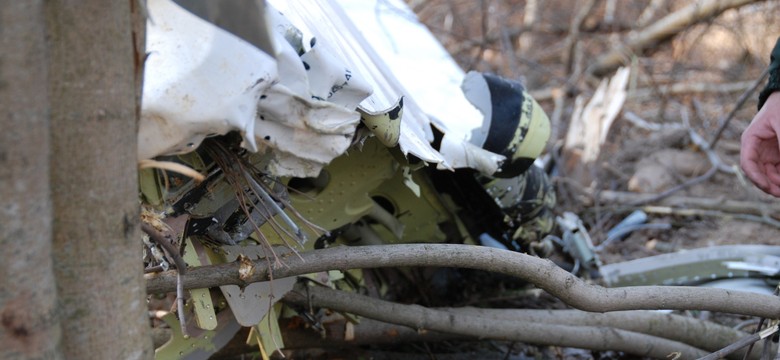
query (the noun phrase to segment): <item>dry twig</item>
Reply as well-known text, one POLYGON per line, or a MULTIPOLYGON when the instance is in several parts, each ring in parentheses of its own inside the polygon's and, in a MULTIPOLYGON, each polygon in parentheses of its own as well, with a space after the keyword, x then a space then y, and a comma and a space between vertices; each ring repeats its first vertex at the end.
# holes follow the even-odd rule
MULTIPOLYGON (((654 202, 661 206, 665 206, 671 208, 712 210, 721 212, 727 214, 734 214, 753 215, 759 217, 772 217, 780 216, 780 203, 766 203, 751 201, 747 201, 731 200, 719 198, 708 198, 677 196, 664 198, 654 202)), ((658 194, 645 194, 626 192, 603 190, 596 194, 588 193, 595 199, 604 204, 629 205, 640 203, 646 204, 658 197, 658 194)))
POLYGON ((720 359, 745 347, 751 345, 760 340, 770 336, 778 331, 776 325, 763 331, 749 335, 715 352, 701 358, 698 360, 715 360, 720 359))
POLYGON ((141 222, 141 228, 149 237, 153 241, 162 247, 174 261, 176 268, 176 281, 177 307, 182 334, 187 334, 184 298, 183 275, 186 274, 187 266, 178 250, 164 236, 150 225, 144 222, 141 222))
POLYGON ((624 45, 598 58, 589 68, 587 72, 599 76, 604 75, 625 63, 625 53, 639 53, 652 46, 669 39, 681 31, 695 24, 718 15, 729 9, 757 2, 756 0, 704 0, 695 2, 657 21, 641 31, 634 33, 626 40, 624 45))
POLYGON ((720 120, 720 126, 711 140, 708 145, 709 148, 714 148, 728 124, 734 117, 736 113, 744 104, 769 74, 769 67, 767 67, 753 84, 745 91, 743 93, 737 101, 733 108, 726 117, 720 120))

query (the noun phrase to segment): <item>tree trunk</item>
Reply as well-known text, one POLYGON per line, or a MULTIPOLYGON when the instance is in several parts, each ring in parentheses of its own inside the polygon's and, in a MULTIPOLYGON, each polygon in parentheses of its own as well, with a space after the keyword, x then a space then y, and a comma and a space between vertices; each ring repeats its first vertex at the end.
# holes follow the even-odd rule
POLYGON ((49 78, 51 109, 51 183, 52 189, 54 266, 61 309, 62 349, 68 359, 144 359, 153 357, 146 308, 144 285, 142 274, 137 179, 138 76, 143 52, 133 42, 139 38, 134 31, 133 20, 141 20, 131 14, 139 10, 137 1, 70 0, 46 2, 47 30, 50 61, 49 78))
POLYGON ((44 6, 42 1, 10 1, 0 6, 0 67, 0 129, 0 197, 4 205, 0 208, 0 246, 2 253, 0 265, 0 327, 0 359, 62 359, 59 349, 60 329, 56 313, 56 292, 51 253, 52 218, 49 181, 49 141, 48 100, 46 92, 47 66, 45 53, 44 6))

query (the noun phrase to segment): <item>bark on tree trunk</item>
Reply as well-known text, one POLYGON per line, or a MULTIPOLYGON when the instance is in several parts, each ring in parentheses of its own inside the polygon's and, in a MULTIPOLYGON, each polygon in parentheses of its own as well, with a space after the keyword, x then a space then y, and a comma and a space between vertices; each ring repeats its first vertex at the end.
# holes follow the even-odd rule
POLYGON ((138 10, 136 1, 73 0, 47 2, 46 11, 50 61, 51 139, 51 176, 54 223, 54 263, 62 321, 62 349, 68 359, 147 359, 153 356, 146 310, 144 285, 140 263, 141 254, 137 192, 137 79, 140 51, 134 47, 133 12, 138 10))
POLYGON ((0 359, 62 359, 59 349, 60 327, 56 313, 56 291, 51 254, 52 219, 49 180, 49 141, 48 100, 46 92, 47 66, 45 53, 44 6, 42 1, 11 1, 0 6, 0 49, 4 49, 0 54, 0 129, 0 197, 4 205, 0 208, 0 245, 3 254, 0 260, 0 331, 0 359))

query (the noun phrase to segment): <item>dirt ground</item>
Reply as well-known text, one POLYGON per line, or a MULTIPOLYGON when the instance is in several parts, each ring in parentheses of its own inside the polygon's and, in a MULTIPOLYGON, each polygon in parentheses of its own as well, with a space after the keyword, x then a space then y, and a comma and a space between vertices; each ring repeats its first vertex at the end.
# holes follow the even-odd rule
MULTIPOLYGON (((555 178, 559 199, 557 212, 570 211, 580 215, 596 244, 604 238, 604 233, 630 212, 644 207, 606 201, 594 201, 594 196, 602 191, 633 193, 660 193, 705 173, 711 165, 702 149, 693 143, 686 129, 664 130, 643 128, 628 120, 626 116, 634 115, 657 127, 683 127, 683 117, 688 117, 690 130, 710 142, 724 121, 728 123, 714 149, 725 167, 737 168, 739 156, 739 136, 755 114, 757 93, 751 93, 743 104, 737 101, 759 77, 768 62, 768 55, 777 36, 780 1, 765 1, 728 11, 711 19, 685 28, 669 40, 658 43, 632 57, 628 96, 609 132, 597 162, 576 165, 583 177, 566 169, 555 178), (706 90, 663 94, 662 87, 677 84, 702 84, 706 90), (741 84, 728 92, 714 90, 731 84, 741 84), (736 107, 734 117, 725 120, 736 107)), ((639 32, 692 2, 660 1, 597 1, 591 9, 589 1, 450 1, 410 1, 411 6, 464 68, 492 72, 523 81, 553 119, 552 149, 563 147, 576 96, 588 100, 602 79, 588 75, 586 70, 594 60, 634 32, 639 32), (549 95, 551 89, 559 89, 565 93, 558 106, 549 95), (578 14, 585 14, 577 34, 571 28, 578 14), (527 20, 535 3, 535 22, 527 20)), ((780 229, 757 218, 745 219, 732 211, 675 207, 676 215, 649 213, 648 222, 672 224, 669 230, 638 230, 624 240, 606 247, 601 255, 605 264, 684 249, 727 244, 757 244, 780 245, 780 229), (698 215, 682 214, 683 209, 698 215)), ((703 182, 675 192, 669 196, 745 201, 755 208, 767 207, 780 201, 762 193, 739 175, 719 171, 703 182)), ((780 217, 769 208, 767 216, 780 217)))
MULTIPOLYGON (((551 172, 558 196, 557 215, 570 210, 582 219, 595 245, 606 239, 606 232, 635 209, 646 210, 649 223, 670 224, 667 230, 638 230, 598 252, 602 262, 608 264, 682 250, 720 245, 743 244, 780 245, 780 200, 762 193, 739 173, 739 138, 757 110, 757 93, 750 90, 768 64, 771 49, 779 35, 780 1, 761 1, 726 12, 675 32, 675 36, 629 55, 630 77, 627 98, 608 133, 596 161, 567 163, 566 139, 577 97, 588 102, 601 82, 615 72, 599 78, 586 71, 603 54, 693 1, 534 1, 502 0, 484 1, 437 0, 407 2, 465 70, 487 71, 522 81, 551 117, 553 132, 548 154, 559 161, 551 172), (691 139, 694 133, 710 144, 722 126, 723 132, 713 148, 722 169, 692 185, 680 187, 707 173, 713 164, 702 147, 691 139), (642 194, 660 194, 679 187, 664 199, 639 205, 632 201, 642 194), (738 200, 743 208, 725 208, 717 204, 738 200), (676 84, 690 87, 673 93, 663 90, 676 84), (710 200, 705 207, 678 199, 710 200)), ((616 358, 619 354, 583 352, 575 349, 537 349, 513 353, 504 343, 507 358, 598 358, 616 358)), ((514 298, 509 305, 555 307, 561 304, 538 293, 530 302, 514 298)), ((743 318, 722 318, 721 322, 734 324, 743 318)))

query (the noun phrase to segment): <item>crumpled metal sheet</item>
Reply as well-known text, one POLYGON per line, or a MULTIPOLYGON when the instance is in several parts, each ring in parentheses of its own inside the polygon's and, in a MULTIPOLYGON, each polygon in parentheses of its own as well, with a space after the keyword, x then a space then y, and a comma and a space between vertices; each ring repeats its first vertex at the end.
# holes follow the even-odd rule
MULTIPOLYGON (((419 106, 416 110, 425 115, 423 123, 411 125, 402 132, 401 139, 411 143, 425 138, 422 131, 407 131, 428 127, 432 124, 444 134, 438 155, 443 161, 437 162, 440 169, 455 168, 473 168, 485 174, 494 174, 505 156, 481 149, 490 127, 490 116, 474 106, 474 100, 467 99, 467 90, 470 97, 479 99, 480 94, 489 102, 490 93, 487 88, 479 89, 472 87, 461 90, 466 75, 441 44, 402 0, 337 0, 365 38, 361 38, 363 44, 375 52, 374 57, 383 61, 385 74, 390 74, 397 85, 409 98, 409 102, 419 106)), ((410 116, 411 110, 404 114, 404 123, 410 116)), ((411 146, 409 152, 414 154, 417 149, 411 146)))
POLYGON ((696 285, 721 279, 727 280, 734 279, 741 279, 758 276, 775 276, 780 270, 780 246, 758 245, 723 245, 681 251, 600 266, 600 271, 606 284, 611 287, 654 285, 696 285), (775 274, 764 273, 767 268, 775 268, 775 274))
MULTIPOLYGON (((211 134, 223 134, 235 129, 245 134, 254 134, 254 123, 255 102, 268 87, 277 80, 275 61, 272 57, 258 50, 249 44, 189 13, 170 1, 164 0, 153 0, 148 2, 149 18, 147 25, 147 40, 146 47, 149 54, 145 64, 145 72, 141 119, 139 126, 139 159, 146 159, 160 155, 189 152, 195 149, 202 139, 211 134)), ((246 147, 255 151, 256 145, 253 137, 245 135, 246 147)))
POLYGON ((225 346, 238 332, 241 327, 230 311, 224 310, 217 314, 217 327, 212 330, 200 331, 196 334, 189 334, 186 336, 182 333, 179 321, 173 313, 166 314, 162 319, 168 326, 171 330, 171 339, 155 351, 155 359, 164 360, 205 360, 225 346))
POLYGON ((366 31, 374 31, 357 27, 353 21, 335 1, 286 0, 272 0, 268 2, 283 12, 286 18, 304 33, 304 38, 313 37, 317 39, 317 46, 322 46, 322 50, 335 57, 358 73, 363 74, 365 80, 369 83, 373 93, 359 104, 360 109, 367 113, 384 113, 390 111, 403 95, 404 97, 404 114, 400 126, 399 146, 404 154, 412 154, 426 162, 438 164, 445 168, 450 168, 446 161, 437 150, 430 145, 433 138, 429 117, 413 99, 405 96, 410 93, 397 81, 395 72, 387 64, 388 59, 381 57, 375 50, 375 46, 367 41, 363 36, 366 31))
POLYGON ((243 146, 252 151, 267 151, 273 154, 268 170, 272 175, 305 177, 316 176, 322 167, 346 151, 361 117, 355 107, 372 92, 369 84, 336 59, 315 47, 300 57, 287 39, 294 30, 275 9, 265 7, 275 54, 268 54, 231 34, 195 16, 168 0, 151 0, 148 5, 150 15, 147 27, 147 50, 150 54, 146 64, 142 111, 139 132, 139 159, 193 151, 205 137, 239 130, 243 137, 243 146))
MULTIPOLYGON (((402 97, 404 106, 397 144, 403 152, 444 169, 470 167, 488 175, 494 172, 506 157, 480 148, 491 120, 459 89, 465 75, 430 32, 410 15, 403 2, 321 1, 272 1, 284 14, 270 6, 263 6, 267 33, 260 37, 271 39, 270 48, 263 51, 166 0, 151 0, 148 5, 150 16, 147 28, 147 50, 150 54, 146 64, 145 85, 139 134, 139 159, 192 151, 207 136, 239 131, 244 139, 243 146, 252 151, 270 152, 273 156, 266 170, 275 176, 313 177, 334 158, 346 153, 360 119, 357 109, 366 114, 381 114, 391 112, 402 97), (440 149, 432 148, 432 123, 445 134, 440 149), (374 17, 365 13, 389 4, 392 8, 374 17)), ((396 145, 396 139, 391 135, 387 144, 396 145)))

